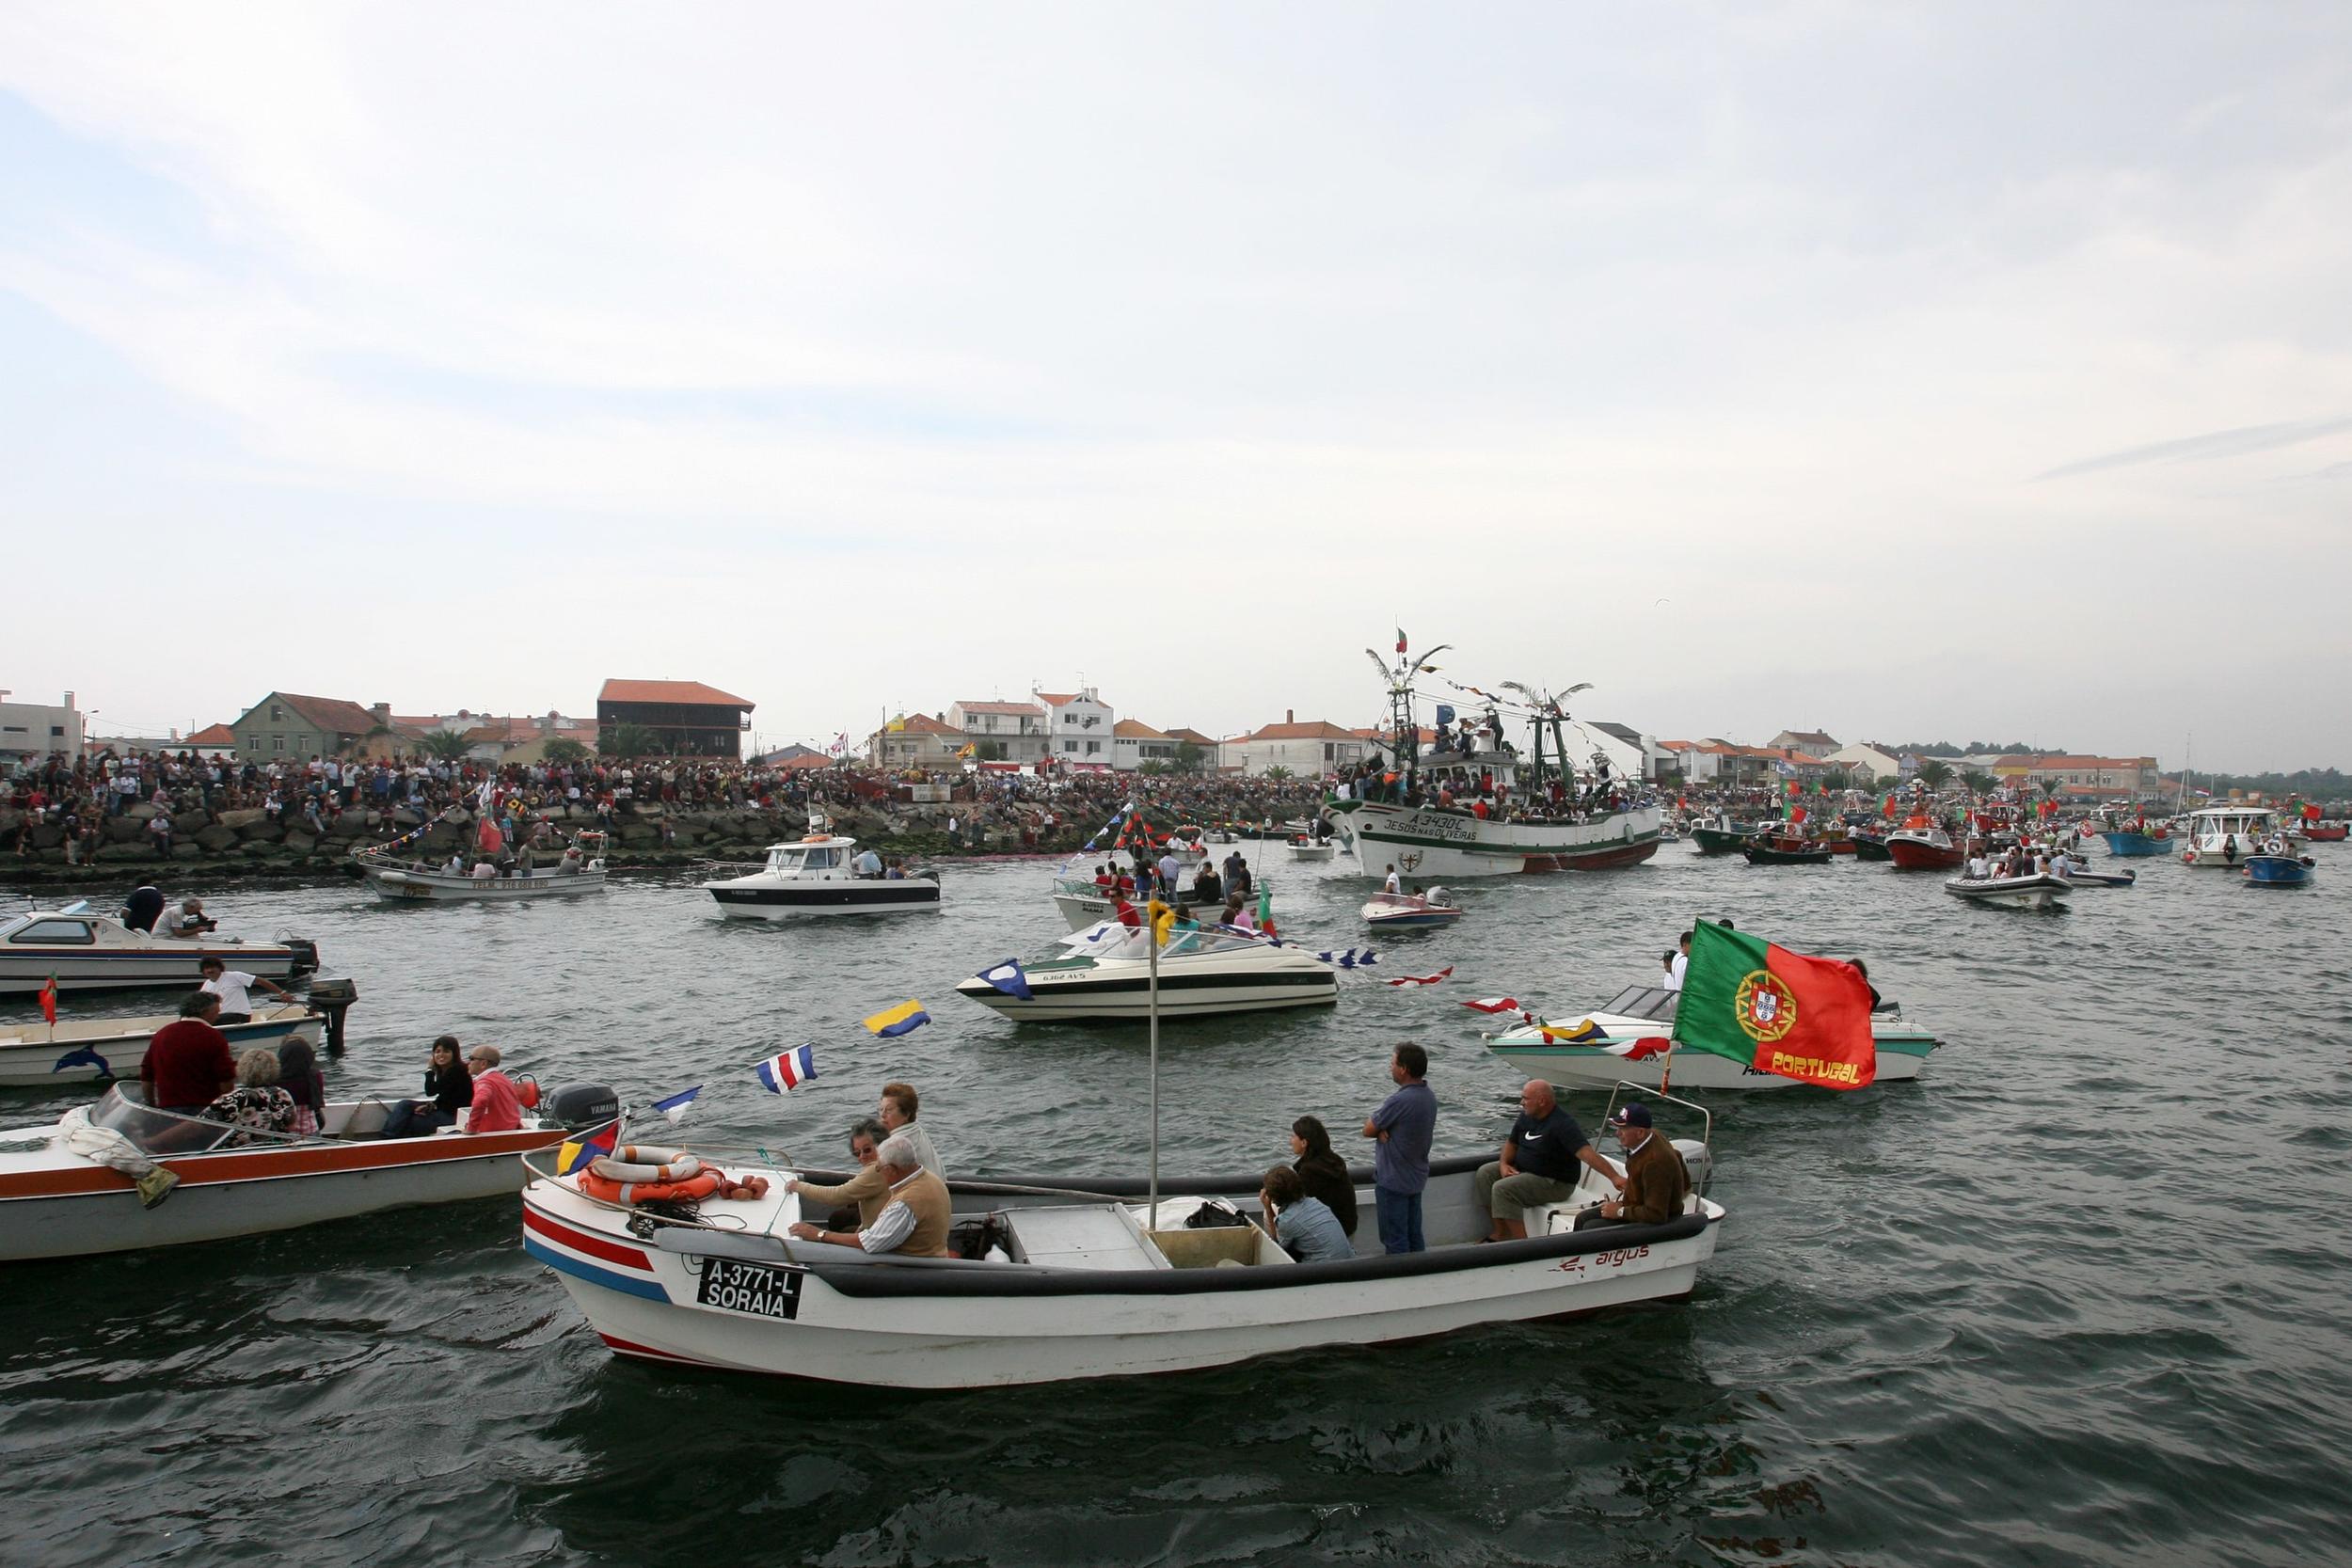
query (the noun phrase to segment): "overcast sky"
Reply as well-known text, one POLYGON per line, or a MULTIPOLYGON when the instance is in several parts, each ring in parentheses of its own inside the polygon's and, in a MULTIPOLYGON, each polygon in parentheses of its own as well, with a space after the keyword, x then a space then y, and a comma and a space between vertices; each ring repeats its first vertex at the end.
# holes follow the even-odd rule
POLYGON ((1381 699, 1361 648, 1452 641, 1464 681, 1595 682, 1578 712, 1671 736, 2014 739, 2179 760, 2192 731, 2199 767, 2352 766, 2345 586, 2352 509, 2352 7, 2312 6, 692 6, 108 7, 82 1, 0 8, 0 469, 8 631, 0 684, 40 702, 73 688, 103 732, 221 721, 272 688, 432 710, 588 711, 605 676, 695 677, 753 698, 766 740, 866 733, 882 712, 1091 682, 1124 715, 1216 733, 1283 716, 1372 722, 1381 699))

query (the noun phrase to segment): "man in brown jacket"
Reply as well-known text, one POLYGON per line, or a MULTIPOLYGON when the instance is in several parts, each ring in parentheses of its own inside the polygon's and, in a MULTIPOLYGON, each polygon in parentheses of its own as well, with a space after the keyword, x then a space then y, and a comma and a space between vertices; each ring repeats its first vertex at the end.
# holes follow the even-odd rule
POLYGON ((1677 1150, 1668 1141, 1656 1133, 1646 1106, 1631 1101, 1617 1111, 1611 1121, 1626 1152, 1627 1180, 1619 1196, 1603 1202, 1599 1211, 1604 1220, 1631 1224, 1660 1224, 1681 1215, 1690 1189, 1689 1174, 1677 1150))
POLYGON ((946 1257, 951 1220, 951 1201, 945 1183, 923 1166, 914 1139, 894 1133, 883 1141, 878 1152, 877 1164, 889 1182, 888 1200, 872 1221, 856 1232, 828 1232, 805 1222, 792 1224, 787 1231, 794 1239, 859 1247, 868 1253, 891 1252, 913 1257, 946 1257))

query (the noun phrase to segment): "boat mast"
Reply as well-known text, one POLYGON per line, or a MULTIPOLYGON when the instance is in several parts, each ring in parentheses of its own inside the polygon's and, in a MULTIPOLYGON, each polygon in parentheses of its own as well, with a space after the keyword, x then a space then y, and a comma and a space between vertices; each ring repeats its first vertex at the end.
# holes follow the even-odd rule
POLYGON ((1159 1106, 1157 1067, 1159 1030, 1159 985, 1157 900, 1147 900, 1145 938, 1148 955, 1148 1026, 1150 1068, 1150 1095, 1149 1229, 1156 1231, 1159 1190, 1159 1106))

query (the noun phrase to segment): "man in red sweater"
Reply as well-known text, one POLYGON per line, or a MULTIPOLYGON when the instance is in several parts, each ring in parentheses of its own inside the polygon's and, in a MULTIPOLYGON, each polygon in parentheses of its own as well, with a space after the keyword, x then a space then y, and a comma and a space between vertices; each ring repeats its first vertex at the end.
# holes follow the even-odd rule
POLYGON ((236 1067, 226 1036, 214 1024, 222 1000, 216 992, 196 991, 183 998, 178 1020, 154 1032, 139 1071, 148 1105, 189 1115, 200 1114, 213 1100, 233 1086, 236 1067))
POLYGON ((520 1130, 520 1100, 516 1085, 500 1070, 501 1052, 494 1046, 485 1045, 475 1048, 467 1058, 472 1076, 472 1098, 465 1130, 470 1133, 513 1132, 520 1130))

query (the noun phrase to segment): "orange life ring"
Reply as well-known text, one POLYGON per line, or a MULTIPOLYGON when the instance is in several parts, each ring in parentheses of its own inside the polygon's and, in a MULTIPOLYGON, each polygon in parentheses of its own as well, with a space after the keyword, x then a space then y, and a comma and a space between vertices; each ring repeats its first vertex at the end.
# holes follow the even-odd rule
POLYGON ((697 1200, 710 1196, 726 1184, 726 1179, 718 1171, 704 1171, 680 1181, 624 1182, 598 1175, 594 1165, 578 1179, 580 1192, 590 1197, 627 1205, 643 1202, 697 1200))
POLYGON ((611 1155, 597 1157, 589 1167, 595 1174, 614 1181, 643 1183, 680 1181, 698 1175, 703 1169, 700 1160, 685 1150, 646 1146, 622 1146, 611 1155))

